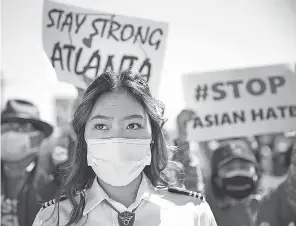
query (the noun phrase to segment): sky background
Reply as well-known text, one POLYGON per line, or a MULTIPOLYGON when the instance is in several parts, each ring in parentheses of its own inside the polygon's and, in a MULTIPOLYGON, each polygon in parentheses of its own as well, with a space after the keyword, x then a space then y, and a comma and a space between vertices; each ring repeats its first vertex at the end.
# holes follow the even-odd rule
MULTIPOLYGON (((193 0, 145 0, 56 0, 56 1, 113 13, 169 22, 169 31, 158 98, 166 104, 166 116, 169 120, 167 126, 169 130, 175 130, 175 118, 184 106, 181 79, 182 74, 190 72, 199 72, 282 63, 291 63, 296 62, 296 0, 290 0, 193 0)), ((2 60, 1 71, 5 81, 1 107, 7 99, 15 97, 29 99, 39 106, 42 118, 52 123, 56 124, 54 100, 54 96, 63 96, 76 97, 76 91, 74 87, 57 81, 56 76, 42 48, 42 0, 2 0, 1 14, 2 24, 2 60)))

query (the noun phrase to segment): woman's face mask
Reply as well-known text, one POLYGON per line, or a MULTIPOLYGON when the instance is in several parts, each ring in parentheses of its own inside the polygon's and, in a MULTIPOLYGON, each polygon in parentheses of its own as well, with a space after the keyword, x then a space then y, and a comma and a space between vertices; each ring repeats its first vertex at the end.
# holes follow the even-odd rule
POLYGON ((137 139, 115 138, 110 139, 87 139, 87 143, 88 149, 87 157, 88 165, 92 167, 97 176, 106 183, 115 186, 126 186, 138 177, 144 169, 146 165, 150 165, 151 161, 151 151, 150 147, 151 139, 137 139))
POLYGON ((151 159, 151 126, 147 115, 142 105, 135 99, 126 92, 104 94, 98 99, 93 108, 85 128, 85 138, 87 145, 87 157, 88 163, 100 179, 113 186, 124 186, 132 182, 136 177, 140 175, 146 165, 150 165, 151 159))

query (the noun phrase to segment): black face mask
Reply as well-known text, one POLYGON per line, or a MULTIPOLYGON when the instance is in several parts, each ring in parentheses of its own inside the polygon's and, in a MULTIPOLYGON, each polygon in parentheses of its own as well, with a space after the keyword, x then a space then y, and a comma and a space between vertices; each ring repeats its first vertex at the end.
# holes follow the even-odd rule
POLYGON ((226 195, 236 199, 241 199, 245 198, 251 194, 255 189, 255 184, 256 182, 253 177, 243 176, 234 176, 236 177, 226 178, 222 178, 222 188, 226 195))

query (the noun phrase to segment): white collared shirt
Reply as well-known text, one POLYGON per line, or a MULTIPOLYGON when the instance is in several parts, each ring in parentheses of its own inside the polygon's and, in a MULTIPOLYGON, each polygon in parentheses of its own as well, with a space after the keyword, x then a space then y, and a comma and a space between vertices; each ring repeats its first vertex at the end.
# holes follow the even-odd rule
MULTIPOLYGON (((180 194, 171 193, 166 190, 157 189, 153 186, 148 178, 143 174, 142 179, 135 202, 127 208, 123 205, 109 198, 108 196, 97 182, 97 180, 95 180, 91 188, 86 191, 86 204, 83 213, 83 218, 75 225, 96 226, 119 226, 118 221, 118 213, 105 202, 105 199, 109 201, 119 212, 130 211, 138 207, 135 212, 135 219, 134 226, 178 226, 182 225, 187 226, 216 226, 215 220, 209 205, 204 201, 193 197, 180 194)), ((39 211, 37 215, 33 226, 42 225, 57 225, 56 219, 57 213, 50 217, 54 210, 54 205, 53 205, 39 211), (50 219, 46 221, 49 217, 50 219)), ((60 225, 65 225, 69 220, 70 213, 72 208, 69 200, 60 202, 59 212, 60 214, 60 225)))

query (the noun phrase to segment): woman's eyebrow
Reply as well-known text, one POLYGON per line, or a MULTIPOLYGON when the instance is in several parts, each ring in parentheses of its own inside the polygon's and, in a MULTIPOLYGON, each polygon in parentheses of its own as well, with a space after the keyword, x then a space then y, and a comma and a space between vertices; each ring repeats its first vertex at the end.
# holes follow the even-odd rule
POLYGON ((115 118, 113 117, 112 117, 101 115, 96 115, 92 117, 91 120, 98 119, 112 120, 115 118))
POLYGON ((132 114, 134 115, 130 115, 123 118, 123 120, 140 119, 144 120, 144 118, 142 115, 136 114, 132 114))

